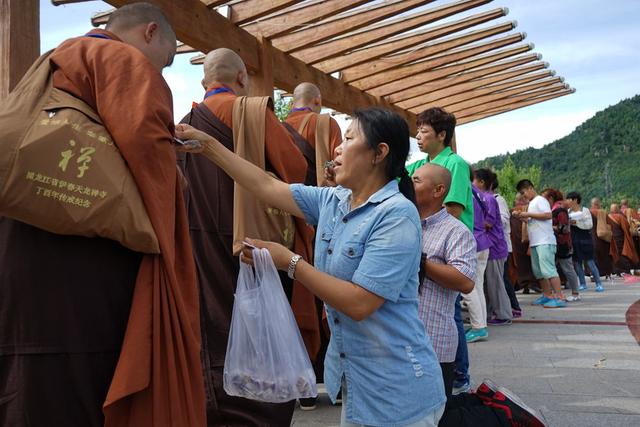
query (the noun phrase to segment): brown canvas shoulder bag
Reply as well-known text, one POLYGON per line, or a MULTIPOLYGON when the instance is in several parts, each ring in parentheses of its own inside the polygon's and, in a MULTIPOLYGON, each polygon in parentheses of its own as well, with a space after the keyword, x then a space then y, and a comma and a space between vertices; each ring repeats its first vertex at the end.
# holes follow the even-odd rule
POLYGON ((160 253, 159 244, 137 186, 125 161, 97 113, 83 101, 53 86, 48 52, 38 59, 0 108, 0 210, 0 214, 53 233, 112 239, 133 250, 146 253, 160 253))

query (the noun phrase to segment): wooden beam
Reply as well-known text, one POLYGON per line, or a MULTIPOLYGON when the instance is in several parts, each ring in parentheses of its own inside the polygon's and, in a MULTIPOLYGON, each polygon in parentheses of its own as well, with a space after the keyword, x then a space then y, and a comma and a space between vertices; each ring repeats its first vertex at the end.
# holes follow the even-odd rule
MULTIPOLYGON (((486 77, 471 79, 465 79, 463 83, 453 81, 455 78, 445 79, 448 81, 436 81, 441 85, 439 89, 433 90, 425 89, 425 93, 396 103, 400 107, 406 109, 433 102, 440 99, 447 98, 482 88, 489 85, 510 79, 542 69, 546 68, 546 63, 540 62, 535 63, 522 67, 515 68, 505 72, 497 73, 487 72, 486 77)), ((546 75, 554 75, 556 71, 545 71, 546 75)), ((475 70, 464 74, 478 73, 481 70, 475 70)), ((436 87, 435 83, 430 83, 431 87, 436 87)))
MULTIPOLYGON (((397 91, 386 97, 388 101, 394 103, 403 108, 422 104, 470 89, 478 86, 463 86, 466 85, 472 85, 480 78, 488 76, 500 75, 496 73, 536 61, 542 57, 538 54, 527 54, 529 55, 520 56, 510 60, 499 62, 495 64, 473 69, 468 71, 454 73, 451 77, 446 77, 431 81, 425 79, 424 84, 420 86, 420 94, 415 88, 411 88, 397 91), (402 101, 406 101, 410 104, 405 105, 402 101)), ((540 62, 530 65, 536 69, 527 70, 527 72, 547 67, 547 63, 540 62)), ((458 64, 453 66, 444 67, 440 70, 445 70, 451 67, 458 67, 458 64)))
POLYGON ((383 40, 396 35, 468 10, 488 3, 493 0, 464 0, 453 3, 449 3, 439 7, 422 11, 409 16, 403 16, 373 27, 368 27, 355 34, 351 34, 344 37, 302 50, 296 51, 294 56, 310 64, 314 64, 321 61, 336 57, 345 52, 383 40))
POLYGON ((226 3, 230 2, 230 0, 201 0, 201 2, 205 4, 208 8, 213 8, 221 6, 225 4, 226 3))
MULTIPOLYGON (((180 40, 203 53, 224 45, 238 53, 252 73, 260 70, 260 43, 246 31, 234 25, 218 13, 209 9, 199 0, 182 0, 179 4, 171 0, 146 0, 164 10, 180 40)), ((405 110, 396 107, 382 99, 363 92, 306 64, 272 46, 273 73, 275 86, 290 92, 302 81, 312 82, 318 86, 323 96, 323 105, 349 115, 354 109, 376 105, 391 109, 401 115, 408 123, 412 132, 415 132, 415 115, 405 110)), ((118 7, 134 2, 134 0, 106 0, 109 4, 118 7)))
POLYGON ((394 38, 387 42, 377 44, 367 48, 346 53, 336 58, 329 59, 315 64, 316 67, 327 73, 331 73, 342 70, 346 68, 364 63, 420 44, 446 36, 451 34, 504 16, 507 12, 507 8, 499 8, 450 23, 437 26, 430 29, 416 31, 394 38))
POLYGON ((237 25, 239 25, 288 7, 298 3, 296 0, 247 0, 242 2, 235 4, 229 6, 230 10, 229 17, 230 21, 237 25))
POLYGON ((500 108, 515 103, 539 96, 546 95, 552 93, 560 92, 566 90, 571 90, 567 85, 561 85, 558 87, 554 86, 547 88, 531 91, 524 94, 490 101, 467 109, 455 110, 449 111, 456 115, 456 117, 464 117, 473 115, 490 110, 500 108))
POLYGON ((372 0, 321 0, 291 11, 272 17, 268 17, 248 24, 242 27, 253 34, 269 38, 277 37, 297 30, 303 25, 320 21, 331 16, 334 16, 342 12, 357 7, 372 0))
POLYGON ((86 2, 89 0, 51 0, 51 2, 54 6, 67 5, 65 4, 79 3, 86 2))
POLYGON ((456 50, 451 53, 444 54, 435 58, 394 69, 385 71, 351 83, 355 87, 365 90, 370 90, 378 95, 387 95, 393 92, 388 92, 387 89, 391 82, 402 79, 449 64, 475 57, 484 53, 517 43, 524 38, 523 34, 515 34, 488 42, 477 44, 467 48, 456 50))
POLYGON ((430 69, 425 72, 414 75, 401 80, 391 82, 387 84, 371 90, 369 93, 379 96, 386 96, 391 95, 406 89, 413 88, 413 97, 420 93, 425 93, 421 89, 424 84, 447 77, 507 58, 513 56, 526 52, 532 48, 531 45, 520 45, 513 48, 501 50, 490 55, 486 55, 456 64, 432 70, 430 69), (420 88, 414 89, 419 86, 420 88))
POLYGON ((575 93, 575 89, 558 92, 543 96, 537 97, 508 105, 499 109, 492 110, 461 118, 456 120, 458 125, 462 125, 493 116, 501 114, 532 105, 575 93))
POLYGON ((263 38, 259 39, 260 45, 260 58, 261 66, 259 71, 252 73, 249 88, 249 96, 268 96, 273 97, 274 86, 275 88, 273 69, 273 57, 272 53, 273 49, 270 40, 263 38))
POLYGON ((177 42, 176 54, 193 53, 198 51, 192 47, 181 42, 177 42))
POLYGON ((20 80, 31 65, 40 54, 40 34, 39 25, 40 6, 38 0, 0 0, 0 100, 4 99, 20 80))
MULTIPOLYGON (((469 90, 463 90, 455 95, 447 96, 425 102, 414 103, 408 108, 404 102, 402 108, 411 109, 419 108, 420 109, 425 109, 436 105, 444 107, 475 98, 535 81, 555 76, 555 71, 551 70, 531 74, 529 72, 532 67, 528 70, 524 71, 521 70, 505 73, 471 82, 477 85, 475 89, 469 90), (493 81, 496 77, 507 81, 503 83, 487 85, 486 81, 493 81), (517 76, 522 74, 526 75, 517 78, 509 79, 509 76, 517 76)), ((545 65, 539 63, 533 65, 545 65)))
MULTIPOLYGON (((346 82, 352 82, 390 70, 400 67, 407 71, 406 64, 410 64, 423 59, 433 57, 441 54, 456 53, 456 48, 494 36, 503 33, 511 31, 516 25, 512 22, 507 22, 502 24, 470 32, 454 37, 450 37, 408 52, 382 58, 378 60, 350 67, 342 71, 341 78, 346 82)), ((518 35, 512 35, 491 42, 501 47, 506 45, 499 42, 507 39, 514 43, 521 41, 524 37, 519 38, 518 35)), ((475 49, 480 52, 485 51, 479 48, 485 45, 475 45, 469 49, 475 49)), ((415 68, 420 68, 418 65, 414 64, 415 68)), ((375 81, 375 77, 371 78, 375 81)))
MULTIPOLYGON (((178 39, 184 43, 196 49, 205 53, 215 48, 224 46, 239 54, 250 71, 259 71, 260 65, 259 53, 260 49, 259 43, 253 36, 239 28, 214 10, 209 9, 201 0, 183 0, 179 1, 163 0, 146 0, 159 7, 165 12, 175 31, 178 39)), ((105 0, 115 7, 119 7, 136 2, 134 0, 105 0)))
MULTIPOLYGON (((558 90, 566 88, 561 77, 556 77, 542 81, 522 85, 506 90, 492 92, 483 96, 480 96, 454 103, 453 102, 449 103, 444 100, 446 102, 436 105, 453 112, 464 110, 493 101, 527 93, 535 90, 544 88, 558 90)), ((417 113, 423 110, 424 108, 416 109, 411 110, 417 113)))
POLYGON ((116 9, 110 9, 112 10, 97 13, 92 16, 91 18, 91 22, 94 27, 98 27, 101 25, 106 25, 111 15, 115 10, 116 9))
POLYGON ((274 38, 273 45, 286 52, 291 52, 308 47, 329 39, 364 27, 372 23, 377 22, 431 2, 435 0, 402 0, 400 1, 382 3, 368 10, 363 10, 344 17, 337 17, 326 22, 321 22, 317 25, 289 34, 274 38))
POLYGON ((292 59, 287 54, 274 55, 274 69, 280 72, 274 72, 275 86, 291 93, 300 82, 312 82, 321 89, 323 105, 343 113, 350 114, 357 108, 378 106, 390 109, 401 115, 407 122, 413 135, 416 130, 416 117, 413 113, 398 108, 379 97, 374 97, 324 73, 298 60, 292 59))

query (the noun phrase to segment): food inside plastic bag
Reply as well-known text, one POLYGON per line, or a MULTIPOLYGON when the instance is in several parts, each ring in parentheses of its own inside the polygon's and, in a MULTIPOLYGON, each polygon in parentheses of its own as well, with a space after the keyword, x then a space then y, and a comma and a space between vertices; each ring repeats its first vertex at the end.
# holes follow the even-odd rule
POLYGON ((253 249, 254 268, 241 262, 234 304, 230 331, 224 367, 224 388, 227 394, 255 400, 274 403, 285 402, 298 398, 317 397, 316 378, 292 312, 283 290, 281 282, 268 250, 264 249, 253 249))

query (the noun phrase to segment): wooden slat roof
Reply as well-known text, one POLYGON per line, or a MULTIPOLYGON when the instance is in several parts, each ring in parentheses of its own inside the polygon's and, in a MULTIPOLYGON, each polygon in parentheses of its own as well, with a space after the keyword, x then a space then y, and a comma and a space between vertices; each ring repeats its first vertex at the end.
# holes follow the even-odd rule
MULTIPOLYGON (((575 92, 541 60, 532 43, 524 43, 527 33, 515 31, 517 22, 505 20, 509 9, 486 6, 494 0, 236 0, 228 1, 206 0, 148 0, 165 10, 175 29, 179 40, 178 53, 201 53, 190 60, 194 64, 201 64, 205 53, 219 47, 227 47, 237 51, 266 92, 275 87, 290 92, 301 81, 311 81, 319 86, 326 106, 348 114, 356 108, 377 105, 392 108, 404 116, 413 128, 416 114, 430 106, 440 106, 454 113, 462 124, 554 99, 575 92)), ((92 22, 97 26, 107 22, 110 11, 94 15, 92 22)), ((134 2, 130 0, 105 0, 116 8, 134 2)), ((81 0, 51 0, 55 5, 85 1, 81 0)))

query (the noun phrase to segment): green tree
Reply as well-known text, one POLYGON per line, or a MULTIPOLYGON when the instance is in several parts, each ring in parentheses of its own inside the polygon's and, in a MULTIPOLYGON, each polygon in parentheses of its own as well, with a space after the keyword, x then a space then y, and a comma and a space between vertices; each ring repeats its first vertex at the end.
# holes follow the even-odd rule
POLYGON ((288 115, 291 110, 292 106, 292 98, 287 97, 287 98, 283 97, 280 92, 276 92, 275 94, 274 111, 276 115, 280 121, 284 121, 288 115))
POLYGON ((523 179, 528 179, 536 186, 540 185, 541 173, 541 167, 534 165, 527 167, 517 167, 510 156, 508 156, 503 164, 502 168, 496 169, 495 172, 498 177, 499 185, 498 191, 505 199, 509 206, 513 206, 516 195, 516 184, 523 179))

